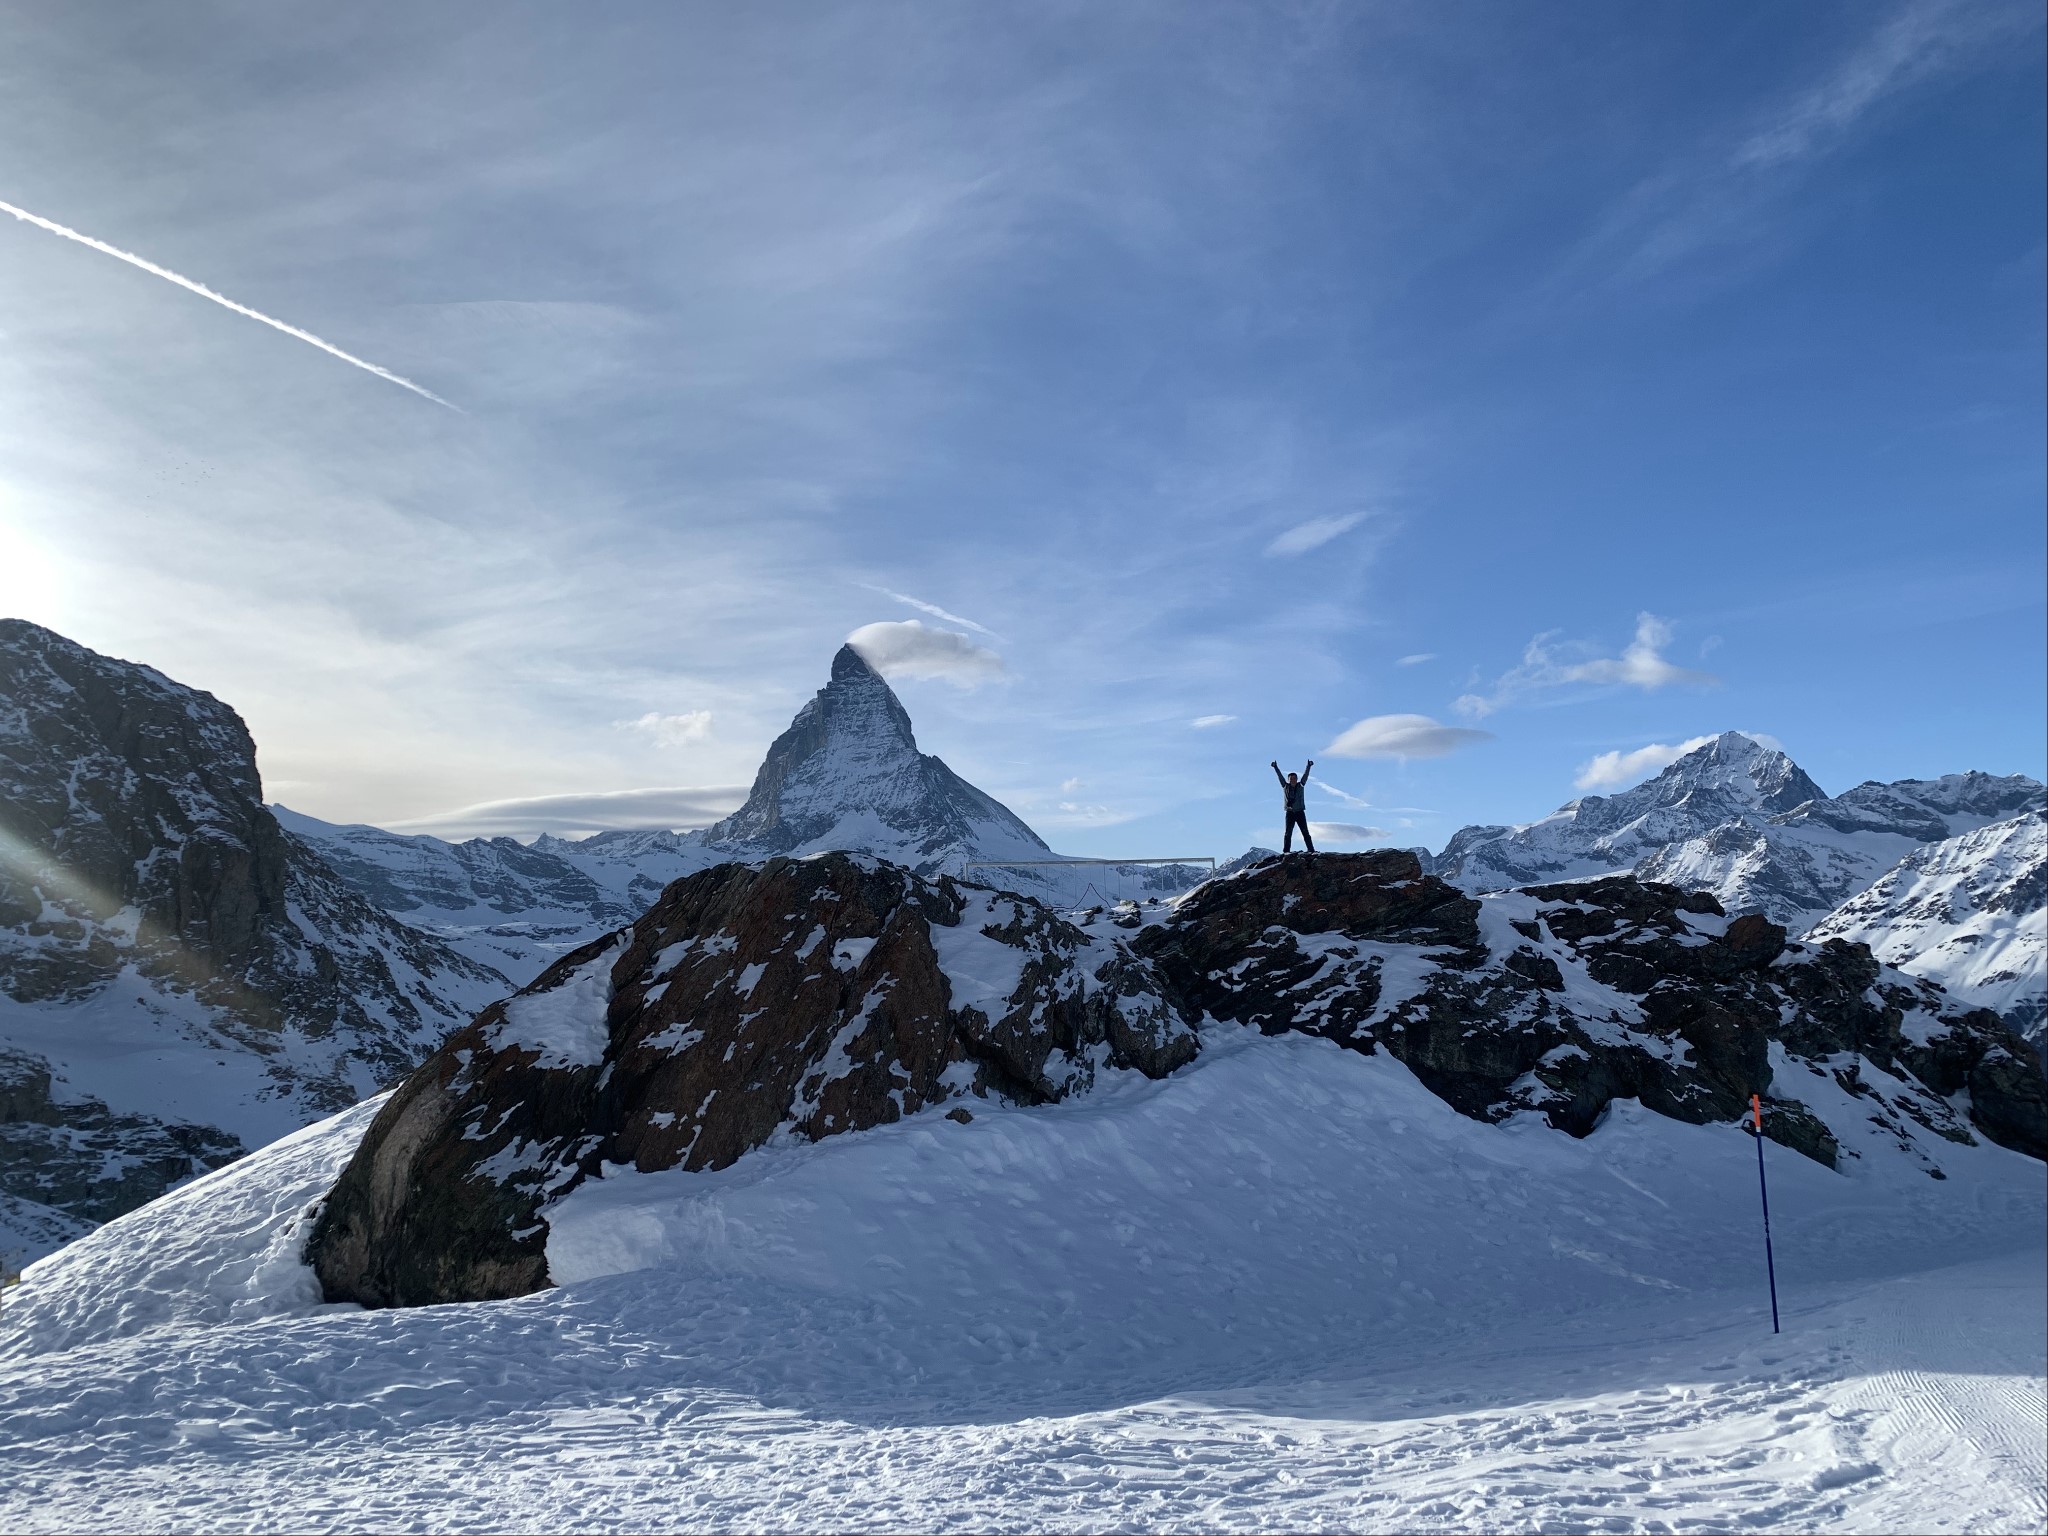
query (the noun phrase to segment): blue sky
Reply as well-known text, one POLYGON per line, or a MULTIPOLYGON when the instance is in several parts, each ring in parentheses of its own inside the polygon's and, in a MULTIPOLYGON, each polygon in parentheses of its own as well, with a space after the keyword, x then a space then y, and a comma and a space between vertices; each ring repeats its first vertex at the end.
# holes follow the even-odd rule
POLYGON ((272 796, 317 816, 458 831, 557 824, 541 797, 631 791, 683 825, 729 802, 852 630, 882 630, 922 741, 1074 853, 1231 853, 1278 831, 1267 759, 1318 758, 1319 818, 1434 847, 1465 821, 1527 820, 1726 727, 1772 734, 1826 787, 1967 768, 2043 773, 2043 23, 2033 3, 1196 5, 262 6, 13 9, 0 24, 0 200, 148 259, 421 385, 453 410, 47 229, 0 217, 0 606, 220 694, 252 722, 272 796))

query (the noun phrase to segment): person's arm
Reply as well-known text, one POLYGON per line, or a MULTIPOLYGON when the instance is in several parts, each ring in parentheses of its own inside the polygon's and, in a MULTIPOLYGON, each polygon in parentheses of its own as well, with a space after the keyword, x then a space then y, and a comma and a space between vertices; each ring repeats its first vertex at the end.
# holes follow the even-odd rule
POLYGON ((1308 781, 1311 772, 1313 767, 1313 760, 1308 760, 1301 777, 1301 782, 1305 785, 1308 781))
POLYGON ((1285 787, 1285 776, 1279 768, 1276 759, 1271 765, 1279 782, 1285 787))

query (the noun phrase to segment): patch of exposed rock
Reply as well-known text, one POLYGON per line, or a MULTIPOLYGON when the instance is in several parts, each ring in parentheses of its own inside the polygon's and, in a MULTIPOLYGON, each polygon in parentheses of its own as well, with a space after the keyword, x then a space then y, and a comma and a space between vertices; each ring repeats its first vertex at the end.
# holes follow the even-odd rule
POLYGON ((450 1039, 383 1109, 330 1197, 313 1237, 312 1258, 328 1297, 385 1305, 517 1295, 545 1285, 545 1205, 608 1163, 642 1170, 721 1168, 780 1134, 813 1140, 886 1123, 936 1104, 980 1097, 1034 1104, 1059 1100, 1115 1067, 1161 1077, 1194 1057, 1197 1039, 1163 1000, 1150 967, 1117 939, 1091 936, 1032 901, 858 856, 835 854, 719 866, 675 882, 640 921, 573 954, 450 1039))
POLYGON ((1033 1103, 1061 1099, 1108 1066, 1162 1076, 1195 1056, 1196 1028, 1228 1023, 1319 1034, 1353 1050, 1389 1052, 1459 1112, 1489 1121, 1533 1113, 1575 1136, 1587 1134, 1617 1097, 1692 1123, 1735 1122, 1755 1093, 1766 1098, 1766 1134, 1831 1166, 1843 1155, 1827 1125, 1800 1098, 1810 1074, 1832 1078, 1929 1168, 1908 1121, 1961 1143, 1982 1135, 2035 1156, 2048 1155, 2048 1097, 2031 1053, 1994 1014, 1957 1008, 1935 987, 1880 966, 1860 944, 1796 944, 1760 914, 1728 919, 1713 897, 1622 877, 1473 898, 1423 871, 1411 852, 1266 859, 1201 887, 1168 915, 1125 936, 1114 916, 1084 930, 1028 900, 845 855, 717 868, 676 882, 642 921, 573 955, 455 1037, 390 1100, 335 1189, 313 1239, 312 1258, 329 1297, 384 1305, 519 1294, 544 1285, 547 1204, 607 1163, 645 1170, 720 1168, 778 1135, 822 1139, 974 1095, 1033 1103))

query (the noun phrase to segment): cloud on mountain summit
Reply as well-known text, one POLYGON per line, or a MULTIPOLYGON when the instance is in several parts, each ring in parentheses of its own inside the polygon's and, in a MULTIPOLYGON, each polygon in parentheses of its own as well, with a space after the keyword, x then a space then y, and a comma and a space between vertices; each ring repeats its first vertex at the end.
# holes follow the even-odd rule
POLYGON ((917 620, 875 622, 859 627, 846 640, 873 667, 886 677, 938 678, 969 689, 1000 678, 1005 670, 1002 657, 958 632, 928 626, 917 620))
POLYGON ((1713 736, 1699 736, 1674 745, 1653 743, 1630 752, 1612 751, 1599 754, 1583 765, 1574 781, 1576 788, 1593 791, 1621 788, 1661 770, 1691 752, 1713 740, 1713 736))
POLYGON ((1590 653, 1591 648, 1581 643, 1555 644, 1556 630, 1536 635, 1526 646, 1521 664, 1502 675, 1488 692, 1466 694, 1454 701, 1457 711, 1468 718, 1481 719, 1524 696, 1567 685, 1625 685, 1653 691, 1678 683, 1712 687, 1720 682, 1716 675, 1679 667, 1661 655, 1673 638, 1673 625, 1652 613, 1639 613, 1634 636, 1619 656, 1605 657, 1590 653))

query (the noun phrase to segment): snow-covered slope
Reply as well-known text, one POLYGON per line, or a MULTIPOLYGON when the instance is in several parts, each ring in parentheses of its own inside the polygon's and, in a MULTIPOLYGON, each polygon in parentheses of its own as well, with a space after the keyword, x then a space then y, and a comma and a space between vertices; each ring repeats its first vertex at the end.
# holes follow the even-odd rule
POLYGON ((2043 804, 2043 785, 2025 776, 1996 777, 1976 772, 1888 784, 1868 783, 1831 798, 1782 751, 1739 732, 1726 732, 1669 766, 1654 778, 1619 795, 1584 797, 1531 824, 1463 828, 1430 863, 1433 873, 1477 892, 1627 871, 1645 879, 1713 892, 1730 912, 1761 911, 1794 932, 1803 932, 1924 844, 1955 836, 2043 804))
POLYGON ((984 1107, 965 1125, 928 1115, 810 1145, 767 1148, 718 1173, 608 1173, 569 1198, 549 1245, 560 1287, 515 1301, 375 1312, 323 1305, 298 1255, 309 1217, 377 1108, 367 1104, 117 1221, 31 1270, 0 1331, 0 1523, 12 1530, 219 1529, 261 1522, 290 1529, 1113 1529, 2038 1531, 2044 1519, 2042 1165, 1992 1146, 1960 1147, 1908 1125, 1909 1157, 1830 1079, 1811 1079, 1806 1098, 1854 1151, 1847 1175, 1767 1144, 1784 1334, 1769 1332, 1752 1141, 1728 1125, 1688 1126, 1623 1103, 1585 1140, 1461 1117, 1396 1062, 1307 1037, 1219 1027, 1196 1064, 1161 1082, 1117 1076, 1086 1098, 1035 1108, 984 1107))
POLYGON ((2048 816, 2036 809, 1917 849, 1900 864, 1821 921, 1810 934, 1816 940, 1838 938, 1866 943, 1881 960, 1940 983, 1960 1000, 1997 1011, 2039 1048, 2048 1049, 2048 816))
POLYGON ((263 808, 252 740, 233 709, 148 668, 102 656, 32 624, 0 620, 0 1193, 10 1200, 0 1213, 15 1242, 42 1249, 56 1236, 132 1208, 174 1184, 359 1099, 410 1071, 452 1025, 509 988, 503 975, 451 951, 363 899, 263 808))

